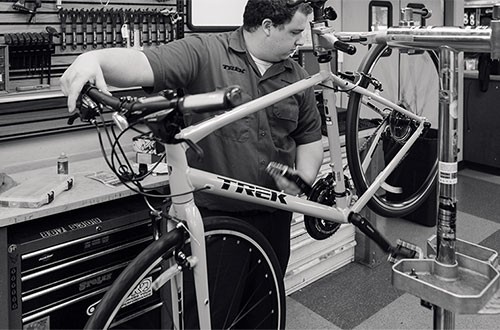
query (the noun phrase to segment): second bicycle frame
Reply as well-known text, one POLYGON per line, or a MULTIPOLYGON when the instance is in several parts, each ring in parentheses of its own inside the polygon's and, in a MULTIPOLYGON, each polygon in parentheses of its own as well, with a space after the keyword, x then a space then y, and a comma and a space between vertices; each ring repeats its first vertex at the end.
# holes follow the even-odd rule
MULTIPOLYGON (((169 215, 175 219, 186 221, 191 239, 192 254, 197 265, 193 268, 195 281, 198 308, 201 325, 210 325, 210 309, 207 278, 207 270, 203 221, 194 201, 193 191, 199 190, 226 197, 324 219, 332 222, 346 224, 350 213, 362 210, 422 133, 426 119, 416 115, 380 96, 341 78, 333 74, 328 63, 320 63, 320 72, 308 78, 296 82, 271 93, 239 106, 229 111, 184 129, 175 136, 179 139, 187 139, 196 143, 217 129, 269 106, 315 85, 322 84, 323 96, 327 106, 335 111, 326 113, 328 126, 327 131, 331 160, 330 166, 334 172, 336 184, 334 188, 340 197, 336 198, 336 206, 329 206, 278 191, 199 170, 189 167, 186 156, 187 145, 185 143, 166 145, 166 155, 170 170, 169 177, 170 190, 173 197, 169 215), (354 93, 359 93, 403 114, 419 123, 413 134, 366 191, 351 205, 351 195, 346 194, 342 162, 341 145, 337 117, 334 86, 340 90, 349 90, 354 93)), ((168 229, 173 228, 171 222, 168 229)), ((382 134, 380 129, 376 134, 382 134)))

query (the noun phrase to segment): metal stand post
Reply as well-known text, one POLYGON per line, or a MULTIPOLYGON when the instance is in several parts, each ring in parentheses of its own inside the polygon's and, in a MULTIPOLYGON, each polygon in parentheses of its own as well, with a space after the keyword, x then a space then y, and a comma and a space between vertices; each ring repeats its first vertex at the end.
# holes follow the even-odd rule
MULTIPOLYGON (((456 192, 457 179, 458 175, 457 154, 458 92, 458 54, 452 50, 441 47, 439 59, 439 72, 442 84, 439 94, 440 99, 439 106, 439 195, 439 202, 437 232, 437 251, 436 262, 444 265, 449 270, 444 275, 451 280, 455 280, 458 276, 458 265, 455 254, 456 232, 456 209, 457 205, 456 192)), ((434 329, 453 329, 455 325, 455 316, 452 312, 445 310, 440 307, 434 307, 434 329)))
POLYGON ((456 238, 456 214, 457 208, 456 189, 458 178, 457 153, 458 99, 458 51, 443 47, 439 48, 440 62, 439 68, 441 82, 439 112, 439 199, 437 234, 428 240, 427 250, 429 259, 404 259, 393 265, 393 282, 394 286, 413 294, 432 304, 433 308, 433 329, 455 329, 455 314, 470 314, 481 313, 484 309, 489 313, 499 313, 500 289, 500 273, 498 269, 498 253, 494 251, 456 238))

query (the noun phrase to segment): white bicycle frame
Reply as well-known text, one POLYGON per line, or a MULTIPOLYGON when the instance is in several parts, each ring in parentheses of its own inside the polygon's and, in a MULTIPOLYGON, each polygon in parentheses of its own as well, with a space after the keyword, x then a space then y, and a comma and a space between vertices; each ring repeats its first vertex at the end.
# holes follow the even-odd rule
MULTIPOLYGON (((169 215, 176 219, 181 219, 186 221, 191 239, 192 256, 195 262, 194 275, 200 324, 202 328, 210 328, 210 307, 208 291, 206 254, 203 223, 200 213, 195 204, 192 192, 201 189, 207 192, 226 197, 320 218, 337 223, 348 223, 348 217, 351 212, 360 212, 377 191, 418 138, 423 130, 426 119, 416 115, 372 92, 358 86, 335 75, 331 71, 328 63, 320 64, 320 73, 294 83, 207 120, 183 129, 175 138, 190 140, 196 143, 217 129, 269 106, 306 89, 322 83, 328 87, 323 87, 324 97, 330 108, 334 109, 333 115, 327 114, 331 119, 327 128, 331 160, 330 166, 333 170, 336 182, 335 190, 341 197, 336 198, 336 206, 328 206, 278 191, 192 168, 187 163, 186 152, 188 147, 186 143, 165 145, 170 172, 169 179, 170 190, 173 197, 169 215), (358 200, 351 205, 351 195, 345 194, 346 190, 342 165, 341 145, 337 119, 333 86, 361 94, 372 99, 413 119, 420 124, 418 128, 363 195, 359 196, 358 200)), ((178 290, 172 290, 173 295, 178 290)))

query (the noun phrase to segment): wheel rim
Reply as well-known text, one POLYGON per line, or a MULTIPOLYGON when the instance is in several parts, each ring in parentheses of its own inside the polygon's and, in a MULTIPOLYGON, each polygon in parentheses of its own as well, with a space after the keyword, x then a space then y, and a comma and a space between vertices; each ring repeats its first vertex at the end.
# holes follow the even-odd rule
MULTIPOLYGON (((367 152, 368 159, 373 159, 369 156, 376 156, 375 140, 377 142, 383 137, 372 133, 372 139, 367 145, 373 144, 373 148, 371 151, 366 144, 371 139, 363 140, 358 139, 359 134, 360 120, 366 112, 369 106, 383 111, 384 109, 370 100, 366 101, 359 94, 353 93, 349 98, 347 125, 348 129, 346 137, 348 147, 347 151, 349 168, 358 194, 364 193, 374 177, 369 177, 370 174, 365 173, 363 166, 362 154, 358 151, 363 148, 371 152, 367 152), (366 104, 361 105, 362 101, 366 104)), ((385 196, 385 190, 401 191, 401 188, 390 186, 387 181, 381 190, 377 191, 376 195, 369 201, 368 206, 374 211, 380 215, 390 217, 403 216, 413 211, 425 201, 426 197, 432 192, 437 172, 437 158, 429 171, 429 175, 422 181, 421 187, 412 194, 407 195, 403 200, 388 200, 385 196)), ((387 47, 382 45, 374 45, 360 66, 359 71, 361 75, 359 83, 359 86, 365 88, 370 84, 369 74, 373 72, 376 65, 387 47)), ((389 119, 380 116, 378 128, 372 129, 377 132, 383 129, 380 125, 390 125, 389 119)), ((394 102, 399 104, 406 108, 412 109, 410 105, 404 100, 388 98, 394 102)), ((434 53, 430 53, 429 58, 436 70, 436 78, 437 76, 437 58, 434 53)), ((408 132, 401 131, 402 135, 400 139, 404 140, 408 132)), ((386 166, 381 164, 381 168, 386 166)), ((379 174, 376 169, 375 174, 379 174)))

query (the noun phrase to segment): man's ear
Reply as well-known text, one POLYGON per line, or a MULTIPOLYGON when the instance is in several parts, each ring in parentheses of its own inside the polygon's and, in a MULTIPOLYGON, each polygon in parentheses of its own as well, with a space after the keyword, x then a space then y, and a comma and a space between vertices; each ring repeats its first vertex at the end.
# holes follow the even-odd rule
POLYGON ((273 24, 272 20, 268 18, 267 18, 263 20, 261 25, 264 32, 267 36, 269 36, 271 32, 271 27, 272 29, 273 24))

